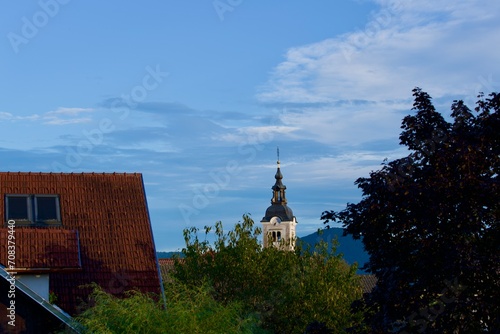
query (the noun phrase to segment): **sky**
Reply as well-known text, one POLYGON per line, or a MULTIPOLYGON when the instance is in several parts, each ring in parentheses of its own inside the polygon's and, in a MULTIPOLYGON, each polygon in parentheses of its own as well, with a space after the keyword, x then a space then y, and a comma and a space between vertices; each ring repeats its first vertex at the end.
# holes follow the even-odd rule
POLYGON ((184 246, 182 230, 194 226, 200 228, 221 221, 227 230, 247 212, 259 223, 270 203, 279 146, 283 182, 287 187, 287 201, 298 221, 297 234, 302 237, 323 227, 320 217, 324 210, 339 210, 362 199, 354 181, 379 168, 384 159, 394 160, 408 153, 398 142, 402 117, 412 113, 412 88, 419 87, 429 93, 437 109, 449 118, 451 101, 462 98, 472 109, 478 92, 500 91, 500 0, 443 1, 359 0, 276 1, 272 0, 154 0, 136 1, 56 0, 22 1, 7 0, 1 2, 0 19, 0 153, 1 171, 68 172, 139 172, 143 177, 157 251, 176 251, 184 246))

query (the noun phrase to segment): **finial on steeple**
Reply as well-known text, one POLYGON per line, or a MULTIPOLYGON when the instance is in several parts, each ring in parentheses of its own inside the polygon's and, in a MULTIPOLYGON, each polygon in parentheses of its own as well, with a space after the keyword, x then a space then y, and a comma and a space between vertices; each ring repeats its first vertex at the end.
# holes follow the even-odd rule
POLYGON ((279 165, 280 164, 279 153, 279 147, 277 147, 277 164, 279 165))

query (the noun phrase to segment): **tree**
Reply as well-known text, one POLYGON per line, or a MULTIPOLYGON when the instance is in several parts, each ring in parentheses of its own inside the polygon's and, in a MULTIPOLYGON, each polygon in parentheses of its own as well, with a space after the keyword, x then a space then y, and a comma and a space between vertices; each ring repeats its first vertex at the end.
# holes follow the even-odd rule
POLYGON ((326 224, 335 221, 343 223, 347 233, 356 238, 361 238, 371 258, 364 268, 378 277, 378 284, 372 293, 365 298, 367 310, 367 323, 374 332, 470 333, 487 331, 500 332, 500 248, 499 227, 500 119, 499 121, 500 95, 493 93, 487 98, 480 94, 474 113, 461 101, 454 101, 451 107, 451 122, 447 122, 435 109, 428 94, 417 88, 413 90, 415 115, 406 116, 402 123, 401 144, 410 149, 408 156, 384 164, 380 170, 371 172, 368 178, 358 178, 355 183, 362 191, 362 200, 356 204, 349 203, 343 211, 325 211, 322 216, 326 224))
POLYGON ((214 333, 255 333, 256 323, 255 319, 241 317, 241 306, 235 303, 224 305, 214 300, 210 292, 210 287, 206 284, 189 288, 177 281, 171 280, 166 285, 167 310, 165 309, 162 302, 152 296, 135 291, 128 292, 127 298, 118 298, 103 291, 99 286, 95 285, 91 296, 94 305, 82 313, 77 319, 85 328, 85 333, 142 333, 147 334, 154 333, 171 334, 214 333))
MULTIPOLYGON (((224 303, 236 303, 242 306, 246 313, 251 315, 259 320, 262 328, 273 333, 303 333, 309 324, 317 322, 336 333, 340 333, 360 320, 360 314, 351 313, 350 304, 361 296, 361 290, 355 266, 348 266, 339 255, 329 255, 325 244, 313 252, 298 248, 294 252, 272 247, 264 249, 258 239, 261 229, 254 227, 254 221, 247 215, 243 215, 243 222, 236 224, 234 230, 225 233, 220 222, 215 224, 216 241, 212 244, 206 240, 199 240, 197 228, 185 230, 186 247, 183 251, 184 255, 183 261, 178 261, 174 273, 175 278, 194 288, 204 282, 210 282, 215 300, 224 303)), ((207 226, 204 231, 208 235, 213 228, 207 226)))

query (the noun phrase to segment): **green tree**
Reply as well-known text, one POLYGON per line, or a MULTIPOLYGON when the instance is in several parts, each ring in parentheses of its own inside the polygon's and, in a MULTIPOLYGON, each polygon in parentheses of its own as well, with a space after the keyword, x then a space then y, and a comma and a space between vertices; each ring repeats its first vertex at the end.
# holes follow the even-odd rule
MULTIPOLYGON (((340 333, 360 320, 360 315, 351 313, 350 304, 362 295, 355 266, 349 267, 339 255, 330 255, 325 244, 317 248, 314 252, 298 248, 293 252, 272 247, 264 249, 258 239, 261 229, 254 227, 254 221, 247 215, 243 215, 243 221, 235 225, 234 229, 225 233, 220 222, 216 223, 215 230, 216 239, 213 245, 205 239, 200 241, 196 227, 185 231, 186 247, 183 251, 185 258, 176 264, 175 277, 192 288, 206 282, 210 282, 215 300, 225 303, 236 303, 242 306, 245 312, 260 320, 261 327, 274 333, 303 333, 308 324, 315 322, 323 324, 336 333, 340 333)), ((205 234, 211 233, 212 227, 205 227, 205 234)))
POLYGON ((487 331, 500 332, 500 252, 499 223, 500 122, 499 118, 500 96, 494 92, 486 98, 480 94, 474 113, 461 101, 454 101, 451 107, 451 122, 447 122, 435 109, 428 94, 416 87, 414 91, 416 114, 405 117, 402 123, 401 144, 410 149, 407 157, 384 163, 382 169, 370 173, 369 177, 357 179, 356 183, 364 195, 358 204, 348 204, 343 211, 325 211, 322 217, 327 225, 332 221, 343 222, 347 233, 362 239, 370 258, 365 268, 378 277, 377 287, 366 299, 368 325, 376 332, 470 333, 487 331))
POLYGON ((154 297, 133 291, 125 298, 118 298, 104 292, 97 284, 92 295, 93 306, 89 308, 76 319, 85 328, 87 333, 116 333, 173 334, 210 333, 214 334, 225 333, 254 333, 258 331, 255 320, 249 317, 245 318, 241 317, 241 306, 235 303, 231 303, 224 305, 214 300, 211 294, 210 287, 206 284, 188 288, 183 284, 171 279, 166 285, 165 289, 167 304, 167 309, 165 309, 163 303, 154 297))

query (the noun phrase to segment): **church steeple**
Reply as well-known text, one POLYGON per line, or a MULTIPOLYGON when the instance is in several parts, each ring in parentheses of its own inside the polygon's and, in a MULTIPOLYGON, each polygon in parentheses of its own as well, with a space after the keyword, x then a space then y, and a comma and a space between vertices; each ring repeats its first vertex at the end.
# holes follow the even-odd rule
POLYGON ((265 215, 261 221, 263 225, 264 241, 264 246, 267 247, 273 245, 281 247, 283 246, 293 251, 295 240, 295 227, 297 223, 296 219, 291 209, 287 205, 287 200, 285 195, 286 187, 282 182, 283 176, 280 169, 279 148, 277 150, 278 159, 277 162, 277 170, 275 176, 275 184, 272 186, 273 196, 271 200, 271 205, 267 209, 265 215))
POLYGON ((279 147, 277 150, 278 159, 277 162, 277 170, 275 176, 276 181, 273 187, 272 186, 273 194, 273 198, 271 199, 271 203, 274 204, 287 204, 287 202, 285 194, 286 187, 282 182, 283 176, 280 169, 279 151, 279 147))

